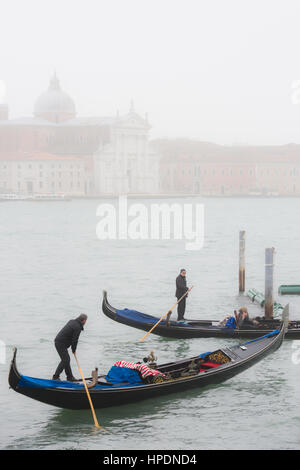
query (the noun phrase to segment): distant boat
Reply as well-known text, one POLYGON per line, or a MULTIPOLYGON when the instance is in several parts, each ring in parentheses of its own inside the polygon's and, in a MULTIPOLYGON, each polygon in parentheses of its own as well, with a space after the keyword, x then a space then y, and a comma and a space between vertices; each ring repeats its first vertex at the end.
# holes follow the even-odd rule
POLYGON ((30 200, 35 201, 70 201, 71 199, 70 197, 63 194, 35 194, 30 197, 30 200))
POLYGON ((0 201, 31 201, 35 202, 48 201, 70 201, 71 199, 70 197, 63 194, 36 194, 28 195, 12 193, 7 193, 9 194, 0 194, 0 201))
POLYGON ((9 194, 0 194, 0 201, 22 201, 26 200, 26 196, 25 195, 21 195, 12 193, 7 193, 9 194))

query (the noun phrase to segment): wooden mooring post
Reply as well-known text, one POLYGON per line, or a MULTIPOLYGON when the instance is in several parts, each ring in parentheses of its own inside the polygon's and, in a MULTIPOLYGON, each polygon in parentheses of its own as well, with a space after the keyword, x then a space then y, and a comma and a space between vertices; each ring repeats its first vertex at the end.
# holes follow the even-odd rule
POLYGON ((245 292, 245 236, 246 232, 244 231, 240 231, 239 236, 239 292, 241 293, 245 292))
POLYGON ((273 293, 274 289, 273 285, 274 283, 274 260, 275 248, 266 248, 265 253, 265 318, 273 318, 274 301, 274 297, 273 293))

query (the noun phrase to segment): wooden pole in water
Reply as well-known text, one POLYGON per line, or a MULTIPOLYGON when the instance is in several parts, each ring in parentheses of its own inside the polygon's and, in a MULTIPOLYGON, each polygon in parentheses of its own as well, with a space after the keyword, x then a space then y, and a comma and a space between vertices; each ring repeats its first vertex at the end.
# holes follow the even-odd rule
POLYGON ((274 260, 275 248, 266 248, 265 253, 265 318, 273 318, 274 299, 273 295, 274 287, 273 289, 274 279, 274 260))
POLYGON ((245 292, 245 235, 246 231, 240 231, 239 236, 239 292, 241 293, 245 292))

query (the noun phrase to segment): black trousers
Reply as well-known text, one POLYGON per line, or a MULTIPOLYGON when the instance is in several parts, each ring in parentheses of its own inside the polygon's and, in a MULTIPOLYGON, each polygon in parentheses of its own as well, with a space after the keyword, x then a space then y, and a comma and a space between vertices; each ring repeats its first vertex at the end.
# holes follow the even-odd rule
POLYGON ((66 374, 67 379, 69 379, 73 377, 73 376, 70 364, 70 356, 67 348, 63 343, 55 342, 55 346, 58 353, 61 359, 61 361, 58 366, 54 375, 55 377, 59 377, 61 373, 62 373, 64 369, 66 374))
MULTIPOLYGON (((178 316, 177 321, 182 320, 183 320, 186 306, 186 297, 184 297, 179 303, 177 308, 177 312, 178 316)), ((179 300, 180 296, 178 299, 179 300)))

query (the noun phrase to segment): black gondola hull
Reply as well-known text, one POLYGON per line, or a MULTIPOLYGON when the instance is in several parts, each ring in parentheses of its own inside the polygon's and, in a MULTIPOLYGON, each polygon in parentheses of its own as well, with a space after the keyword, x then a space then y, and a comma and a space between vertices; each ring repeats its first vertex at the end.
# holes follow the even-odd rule
MULTIPOLYGON (((191 389, 197 389, 221 383, 246 370, 280 347, 284 337, 284 327, 272 338, 263 338, 254 342, 246 343, 245 351, 239 346, 222 349, 231 359, 230 362, 198 374, 165 382, 124 387, 90 388, 90 394, 95 408, 103 408, 132 403, 169 394, 185 392, 191 389)), ((55 388, 39 388, 19 386, 22 377, 17 369, 16 362, 16 351, 15 351, 9 374, 9 384, 15 391, 33 399, 57 407, 76 410, 86 409, 90 407, 84 388, 74 389, 55 388)), ((191 358, 186 360, 162 365, 156 368, 162 371, 175 370, 186 366, 195 358, 191 358)))
MULTIPOLYGON (((157 325, 151 334, 169 338, 185 339, 194 338, 244 338, 255 339, 270 333, 275 328, 280 326, 280 320, 277 321, 277 325, 269 328, 246 328, 248 329, 227 328, 215 325, 209 320, 202 320, 198 321, 191 321, 188 326, 181 325, 174 321, 169 325, 164 321, 157 325)), ((127 315, 123 315, 117 310, 109 304, 106 292, 104 292, 102 304, 102 310, 105 315, 112 320, 125 325, 148 332, 159 318, 148 316, 150 320, 148 323, 144 321, 139 321, 138 314, 131 318, 127 315)), ((285 334, 285 338, 292 339, 300 339, 300 322, 290 322, 290 326, 285 334)))

